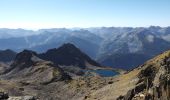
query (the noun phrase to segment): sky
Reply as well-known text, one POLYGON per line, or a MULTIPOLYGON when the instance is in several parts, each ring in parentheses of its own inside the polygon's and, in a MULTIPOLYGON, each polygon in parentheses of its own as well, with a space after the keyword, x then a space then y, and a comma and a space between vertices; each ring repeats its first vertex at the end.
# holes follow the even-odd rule
POLYGON ((29 29, 52 28, 64 28, 62 27, 69 28, 80 27, 84 28, 91 27, 103 27, 101 26, 109 27, 113 26, 118 27, 147 27, 152 25, 157 26, 161 26, 163 27, 170 26, 170 0, 0 0, 0 28, 24 28, 29 29))

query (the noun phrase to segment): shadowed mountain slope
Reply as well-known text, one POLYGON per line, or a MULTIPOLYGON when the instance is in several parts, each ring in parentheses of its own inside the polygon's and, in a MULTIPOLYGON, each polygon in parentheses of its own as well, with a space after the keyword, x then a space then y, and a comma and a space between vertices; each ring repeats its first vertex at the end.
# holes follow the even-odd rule
POLYGON ((45 53, 39 54, 39 57, 42 59, 54 62, 57 65, 62 65, 71 66, 71 65, 79 67, 84 69, 84 68, 96 66, 102 66, 96 62, 89 57, 78 49, 78 48, 73 45, 73 44, 68 43, 63 45, 57 49, 51 49, 49 50, 45 53))
POLYGON ((0 50, 0 62, 12 62, 10 61, 14 60, 15 57, 17 53, 11 50, 7 49, 8 50, 0 50))

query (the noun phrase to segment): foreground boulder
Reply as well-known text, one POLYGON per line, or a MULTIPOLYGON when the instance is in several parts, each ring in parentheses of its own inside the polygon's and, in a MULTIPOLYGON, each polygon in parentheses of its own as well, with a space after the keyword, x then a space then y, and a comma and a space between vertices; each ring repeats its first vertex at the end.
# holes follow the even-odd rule
POLYGON ((4 92, 0 92, 0 100, 5 100, 9 98, 8 93, 4 92))

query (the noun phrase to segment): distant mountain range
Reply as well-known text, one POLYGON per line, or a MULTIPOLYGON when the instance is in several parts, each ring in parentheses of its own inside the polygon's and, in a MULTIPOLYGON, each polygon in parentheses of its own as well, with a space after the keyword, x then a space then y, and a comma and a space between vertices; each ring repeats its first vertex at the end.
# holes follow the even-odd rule
POLYGON ((170 27, 168 27, 152 26, 147 28, 141 27, 136 28, 128 27, 101 27, 97 28, 71 29, 60 28, 48 29, 43 29, 36 31, 32 31, 20 29, 13 30, 9 29, 0 29, 0 50, 9 49, 16 51, 21 51, 25 49, 33 50, 40 53, 47 51, 49 49, 53 48, 57 48, 65 43, 71 43, 75 45, 82 51, 100 63, 106 66, 110 66, 118 68, 131 69, 143 63, 147 60, 162 52, 167 50, 170 49, 170 27), (17 34, 16 36, 10 34, 17 34))

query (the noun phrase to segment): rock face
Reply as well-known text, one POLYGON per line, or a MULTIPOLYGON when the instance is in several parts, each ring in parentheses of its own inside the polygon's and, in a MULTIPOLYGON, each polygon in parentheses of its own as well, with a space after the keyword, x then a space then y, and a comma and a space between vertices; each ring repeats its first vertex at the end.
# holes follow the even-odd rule
POLYGON ((57 49, 51 49, 49 50, 45 53, 39 55, 40 58, 46 60, 54 62, 57 65, 62 65, 71 66, 71 65, 79 67, 84 69, 85 68, 95 66, 102 66, 96 62, 89 57, 78 49, 78 48, 73 45, 69 43, 68 43, 66 44, 65 44, 57 49))
POLYGON ((43 59, 38 58, 36 53, 32 51, 24 50, 24 51, 18 54, 17 55, 13 63, 12 63, 10 68, 4 73, 6 75, 2 76, 6 79, 19 80, 25 81, 23 82, 34 83, 39 83, 44 84, 49 83, 53 81, 66 80, 71 78, 62 70, 62 69, 55 65, 51 62, 42 60, 43 59))
POLYGON ((2 62, 0 62, 0 74, 4 73, 9 67, 9 65, 2 62))
POLYGON ((140 67, 142 68, 142 69, 138 75, 139 81, 137 83, 135 88, 129 91, 130 92, 130 96, 125 95, 125 99, 129 100, 130 99, 137 99, 144 98, 146 100, 169 100, 170 98, 170 64, 170 51, 168 51, 160 55, 149 61, 140 67))

